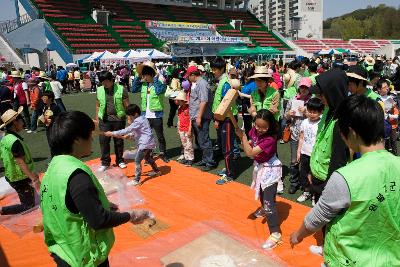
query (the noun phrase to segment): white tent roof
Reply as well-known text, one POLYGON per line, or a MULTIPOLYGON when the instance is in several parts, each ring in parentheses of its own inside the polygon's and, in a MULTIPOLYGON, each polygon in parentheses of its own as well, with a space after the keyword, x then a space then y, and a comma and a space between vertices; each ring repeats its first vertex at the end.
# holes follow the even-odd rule
POLYGON ((127 51, 125 55, 124 56, 125 58, 131 60, 129 61, 138 62, 142 62, 150 59, 150 56, 145 52, 138 52, 134 50, 130 49, 132 50, 127 51))
POLYGON ((146 52, 151 58, 152 59, 169 59, 173 58, 171 56, 164 53, 155 49, 146 49, 142 50, 137 50, 141 52, 146 52))
POLYGON ((83 59, 83 63, 88 63, 96 61, 98 57, 102 55, 102 54, 106 52, 107 51, 103 51, 101 52, 95 52, 91 55, 88 57, 83 59))
POLYGON ((117 59, 116 54, 113 53, 108 51, 106 51, 98 58, 96 59, 99 60, 113 60, 117 59))

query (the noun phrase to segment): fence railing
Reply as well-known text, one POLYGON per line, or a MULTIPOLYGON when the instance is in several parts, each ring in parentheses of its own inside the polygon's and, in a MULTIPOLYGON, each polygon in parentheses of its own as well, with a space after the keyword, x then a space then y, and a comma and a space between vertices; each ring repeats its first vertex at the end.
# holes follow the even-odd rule
POLYGON ((8 33, 19 28, 20 27, 38 18, 38 14, 34 14, 28 15, 29 14, 25 14, 19 17, 19 18, 2 22, 0 22, 0 32, 4 33, 8 33))

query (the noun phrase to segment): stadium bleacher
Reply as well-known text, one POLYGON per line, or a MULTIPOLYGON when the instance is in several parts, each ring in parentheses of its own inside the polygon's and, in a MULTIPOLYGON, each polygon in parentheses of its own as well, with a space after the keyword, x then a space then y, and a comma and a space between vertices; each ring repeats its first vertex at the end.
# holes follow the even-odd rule
MULTIPOLYGON (((159 32, 154 34, 145 27, 145 20, 169 21, 216 24, 219 34, 224 36, 243 37, 249 37, 251 42, 248 46, 272 46, 281 50, 291 50, 284 41, 275 36, 249 12, 228 11, 183 6, 163 5, 116 0, 69 0, 67 9, 65 3, 58 0, 30 0, 53 27, 57 33, 73 53, 88 53, 105 49, 112 50, 135 48, 159 48, 165 39, 165 32, 159 32), (95 23, 91 16, 92 9, 104 9, 111 12, 110 26, 103 26, 95 23), (230 20, 242 20, 242 30, 234 30, 230 24, 230 20)), ((209 32, 199 31, 197 36, 203 36, 209 32)), ((169 33, 177 34, 173 30, 169 33)))

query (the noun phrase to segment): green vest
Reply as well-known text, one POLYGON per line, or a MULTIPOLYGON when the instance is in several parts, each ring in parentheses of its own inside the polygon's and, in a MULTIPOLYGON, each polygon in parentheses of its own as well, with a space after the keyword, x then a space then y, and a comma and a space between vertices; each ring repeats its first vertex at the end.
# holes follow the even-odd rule
POLYGON ((164 105, 164 93, 163 93, 159 95, 156 94, 155 89, 153 85, 149 87, 150 92, 149 101, 151 103, 147 103, 147 97, 148 83, 144 82, 142 85, 141 92, 141 109, 142 111, 146 111, 147 107, 147 105, 149 105, 150 111, 155 112, 159 111, 163 111, 164 105))
MULTIPOLYGON (((113 95, 114 103, 117 114, 118 117, 121 118, 125 116, 125 109, 123 103, 123 86, 116 83, 114 83, 114 89, 113 87, 114 93, 113 95)), ((106 93, 104 87, 105 86, 101 86, 97 88, 97 99, 99 102, 99 107, 98 116, 102 121, 106 110, 106 93)))
POLYGON ((297 90, 295 86, 291 86, 291 87, 285 89, 284 92, 283 98, 286 100, 290 100, 294 98, 297 94, 297 90))
POLYGON ((369 88, 368 87, 364 95, 369 98, 375 101, 377 101, 381 98, 380 95, 379 95, 369 88))
POLYGON ((315 74, 313 74, 308 77, 311 79, 312 83, 312 85, 316 85, 316 77, 320 74, 317 73, 315 74))
POLYGON ((24 157, 24 161, 27 165, 30 171, 33 171, 34 167, 33 161, 30 152, 28 148, 23 141, 13 134, 7 134, 1 139, 0 146, 0 154, 3 161, 4 166, 5 170, 5 176, 11 181, 9 182, 14 182, 22 180, 28 176, 21 170, 14 157, 11 150, 14 143, 19 140, 23 147, 25 155, 24 157))
POLYGON ((349 188, 351 199, 351 203, 348 209, 342 214, 333 219, 327 228, 324 246, 324 254, 325 262, 330 266, 348 266, 379 267, 400 266, 400 254, 399 250, 400 238, 400 196, 399 192, 400 186, 400 159, 385 150, 368 152, 355 161, 337 170, 345 179, 349 188))
MULTIPOLYGON (((261 99, 261 97, 258 91, 258 89, 254 91, 251 95, 253 100, 253 103, 257 111, 261 110, 262 109, 269 109, 272 99, 274 98, 276 94, 279 94, 279 92, 273 88, 272 87, 268 87, 265 93, 265 98, 262 102, 261 99)), ((274 116, 277 121, 279 120, 280 112, 278 112, 274 114, 274 116)), ((279 110, 281 108, 279 104, 278 107, 279 110)))
POLYGON ((311 155, 310 162, 311 171, 312 175, 322 181, 325 181, 327 178, 329 166, 331 158, 332 151, 333 133, 334 128, 337 120, 332 119, 328 122, 327 126, 323 125, 324 128, 320 128, 317 134, 316 141, 311 155))
MULTIPOLYGON (((215 92, 212 108, 212 111, 214 114, 217 109, 222 100, 222 90, 225 83, 229 83, 228 81, 228 77, 225 75, 219 82, 217 88, 215 92)), ((234 102, 231 107, 231 112, 232 110, 233 115, 237 115, 238 113, 237 105, 236 102, 234 102)))
POLYGON ((99 199, 106 210, 109 210, 109 203, 102 187, 89 168, 81 160, 69 155, 60 155, 53 158, 43 178, 40 189, 41 195, 41 206, 43 219, 45 242, 48 247, 49 252, 54 253, 70 265, 74 267, 92 267, 97 266, 106 260, 113 245, 115 240, 112 228, 108 229, 96 230, 92 229, 80 214, 71 213, 68 209, 65 203, 68 181, 72 173, 78 169, 85 171, 91 178, 97 190, 99 199))
POLYGON ((49 81, 44 81, 45 87, 44 91, 47 92, 48 91, 52 91, 52 89, 49 81))

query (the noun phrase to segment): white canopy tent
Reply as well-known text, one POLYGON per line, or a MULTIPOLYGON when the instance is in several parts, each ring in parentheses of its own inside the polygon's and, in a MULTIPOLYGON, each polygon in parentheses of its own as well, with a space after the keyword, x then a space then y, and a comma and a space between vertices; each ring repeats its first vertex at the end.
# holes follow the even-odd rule
POLYGON ((154 49, 144 49, 142 50, 137 50, 140 52, 144 52, 148 54, 152 60, 155 59, 169 59, 173 58, 171 56, 164 53, 158 50, 154 49))
POLYGON ((139 62, 143 62, 151 59, 147 52, 140 52, 130 49, 132 50, 127 51, 124 56, 125 59, 130 61, 131 62, 135 63, 139 62))

